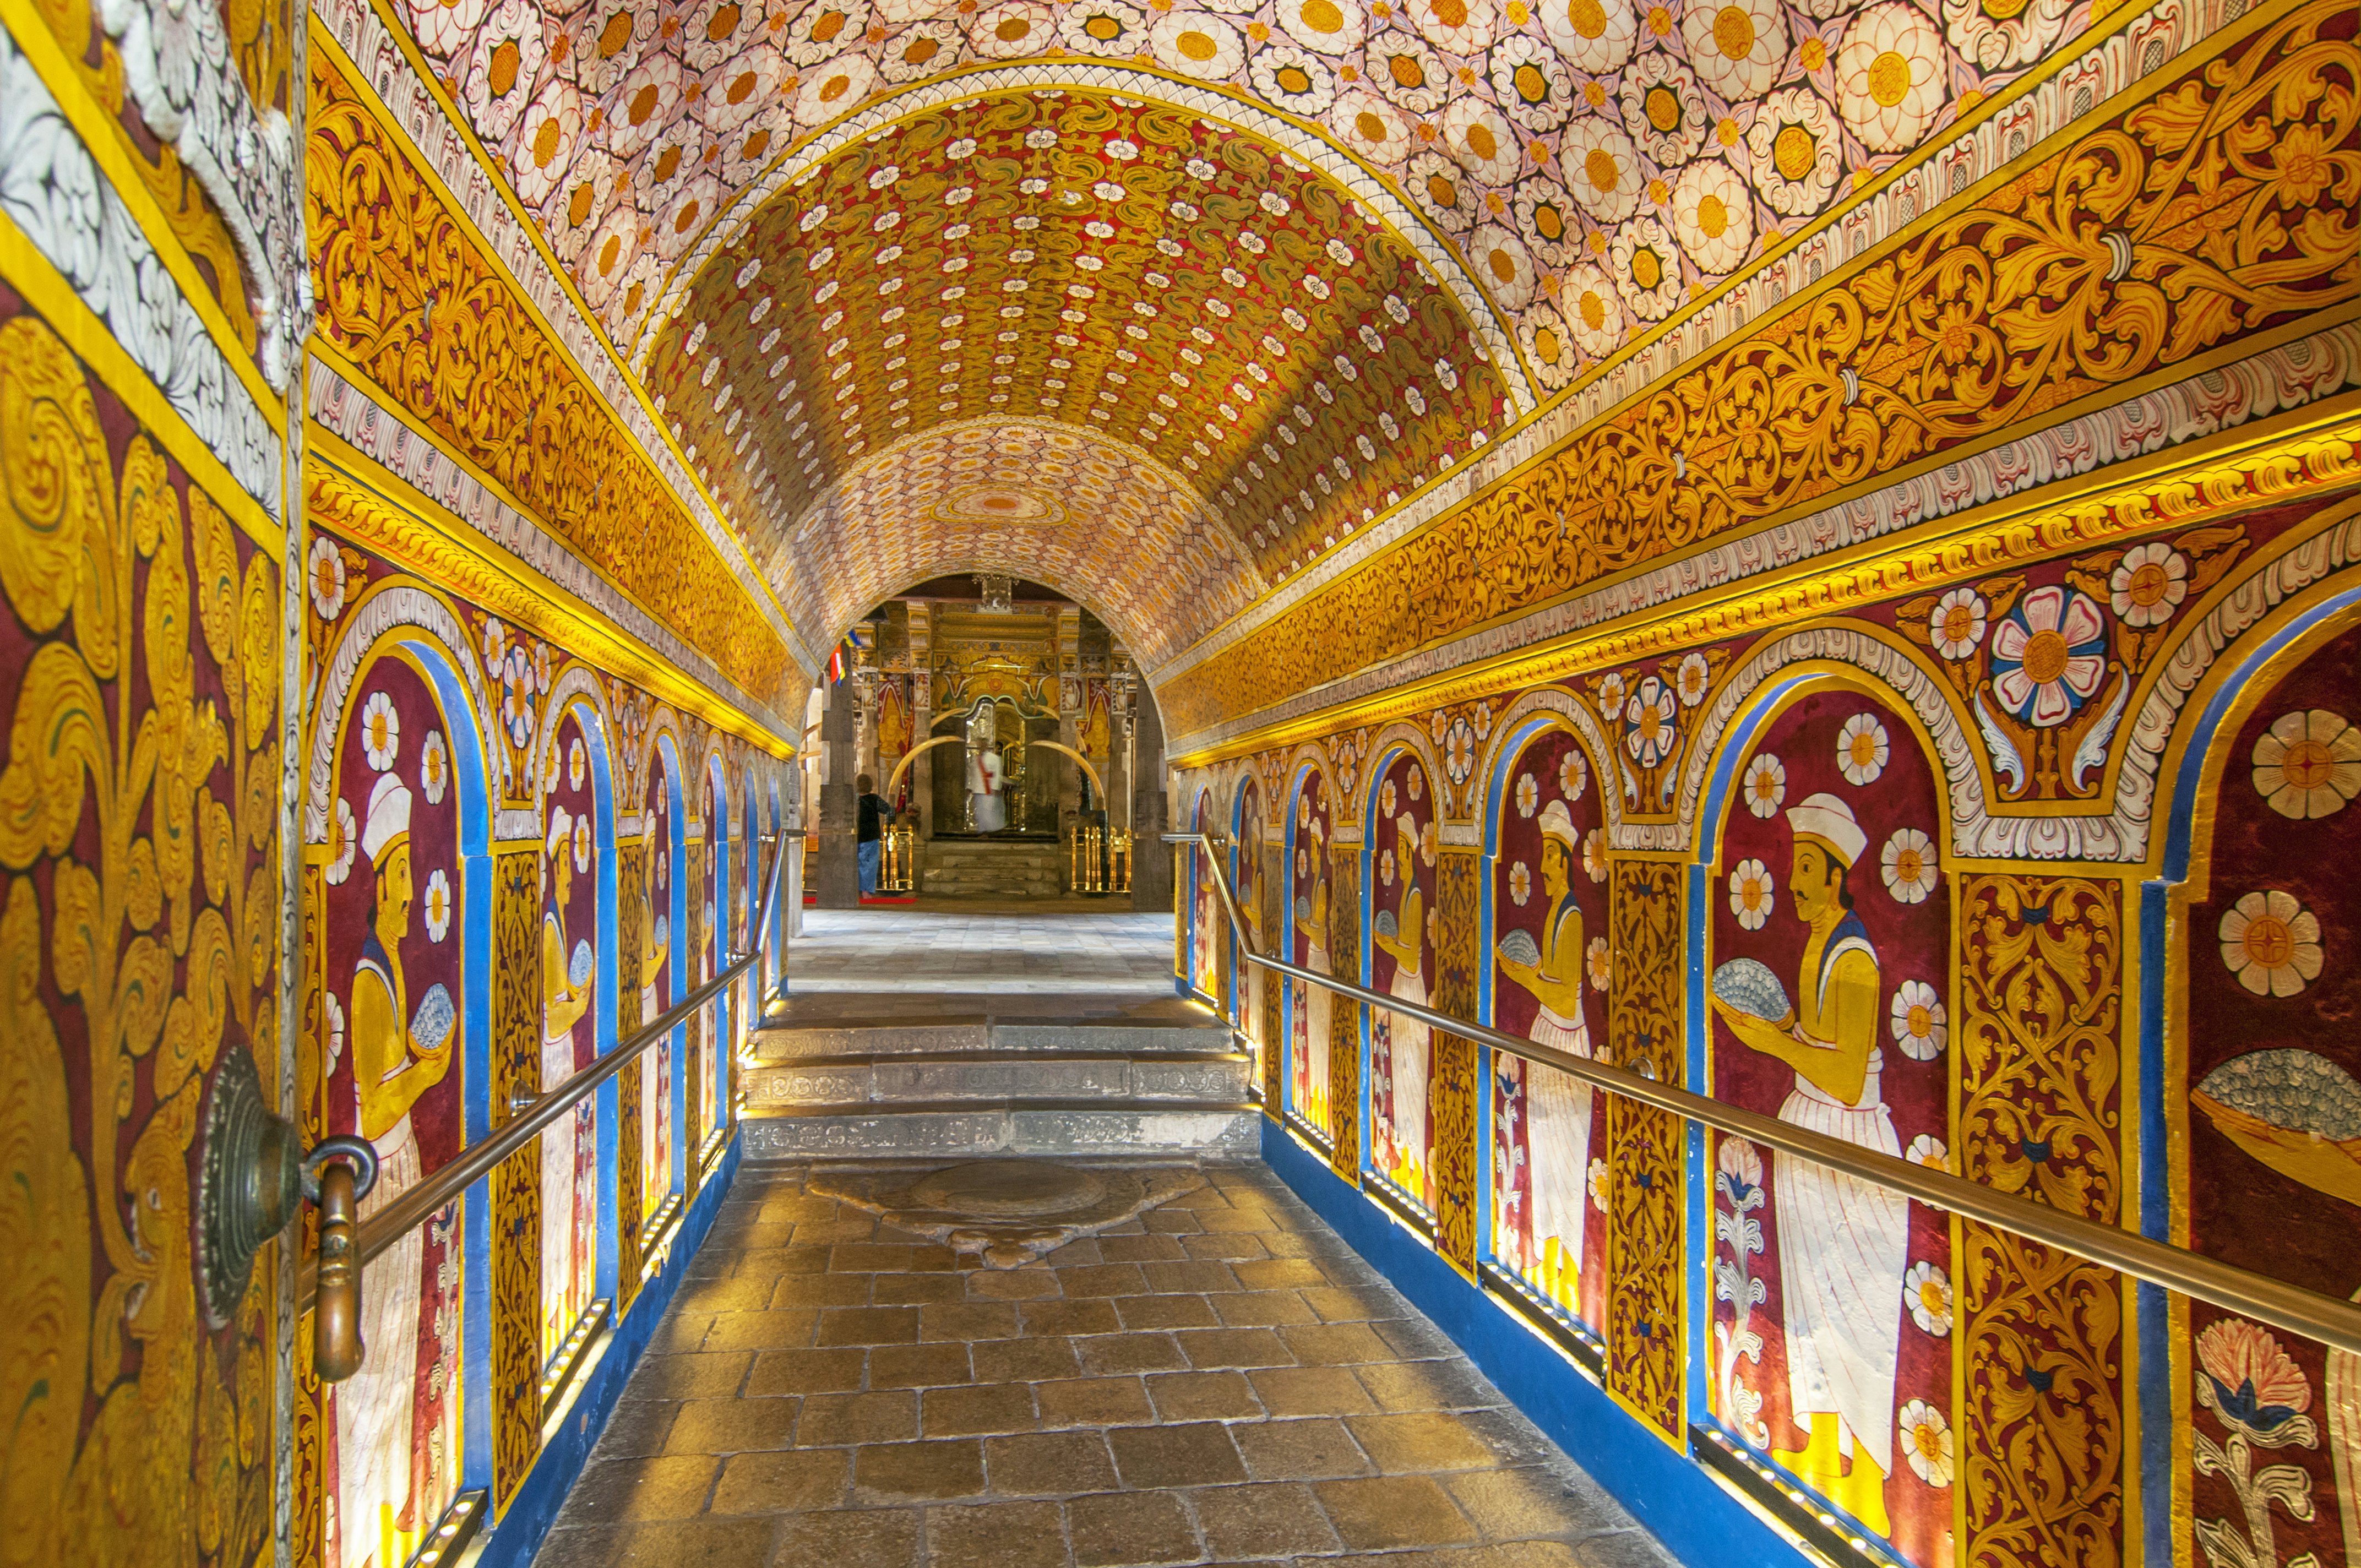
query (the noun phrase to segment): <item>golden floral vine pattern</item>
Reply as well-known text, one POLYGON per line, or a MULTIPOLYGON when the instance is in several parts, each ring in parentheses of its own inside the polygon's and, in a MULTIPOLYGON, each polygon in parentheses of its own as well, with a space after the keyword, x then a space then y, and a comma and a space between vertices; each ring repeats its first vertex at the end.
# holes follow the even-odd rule
MULTIPOLYGON (((1675 1442, 1682 1431, 1685 1302, 1683 1242, 1684 1124, 1673 1116, 1618 1097, 1608 1101, 1609 1266, 1608 1386, 1628 1408, 1675 1442)), ((1612 865, 1613 980, 1609 1004, 1609 1057, 1615 1064, 1675 1085, 1685 1078, 1679 985, 1684 973, 1684 887, 1682 868, 1663 862, 1619 861, 1612 865)))

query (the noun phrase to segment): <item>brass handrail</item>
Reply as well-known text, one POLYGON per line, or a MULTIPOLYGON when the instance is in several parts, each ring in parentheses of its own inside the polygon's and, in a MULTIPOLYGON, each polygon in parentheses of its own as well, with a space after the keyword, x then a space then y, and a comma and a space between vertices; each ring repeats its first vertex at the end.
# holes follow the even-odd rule
MULTIPOLYGON (((634 1058, 657 1043, 763 959, 767 948, 758 943, 664 1012, 555 1088, 521 1104, 509 1122, 398 1196, 383 1209, 358 1221, 353 1249, 355 1275, 407 1233, 449 1204, 479 1179, 526 1145, 634 1058)), ((296 1309, 299 1314, 314 1304, 320 1266, 316 1255, 306 1257, 298 1269, 296 1309)), ((772 866, 757 929, 766 933, 771 927, 786 857, 781 854, 772 866)))
MULTIPOLYGON (((1988 1188, 1947 1171, 1914 1163, 1736 1107, 1620 1069, 1525 1040, 1262 954, 1252 942, 1218 854, 1207 854, 1208 868, 1248 961, 1558 1070, 1600 1089, 1841 1172, 1929 1205, 2081 1256, 2129 1275, 2353 1354, 2361 1354, 2361 1306, 2225 1264, 2185 1249, 1988 1188)), ((1217 850, 1225 840, 1219 834, 1165 833, 1163 841, 1217 850)))

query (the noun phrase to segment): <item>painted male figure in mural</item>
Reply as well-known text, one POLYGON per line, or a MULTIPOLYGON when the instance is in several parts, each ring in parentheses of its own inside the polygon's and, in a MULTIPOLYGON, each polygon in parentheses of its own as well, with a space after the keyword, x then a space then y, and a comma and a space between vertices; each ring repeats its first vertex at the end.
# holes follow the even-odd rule
MULTIPOLYGON (((639 901, 641 1024, 652 1023, 665 1008, 664 971, 671 949, 670 919, 661 894, 668 850, 659 834, 652 834, 648 852, 642 856, 642 880, 635 894, 639 901)), ((645 1055, 642 1071, 642 1126, 645 1147, 642 1172, 644 1212, 653 1214, 671 1190, 671 1048, 668 1041, 645 1055)))
MULTIPOLYGON (((1570 1312, 1579 1310, 1593 1102, 1592 1087, 1547 1068, 1530 1067, 1525 1074, 1527 1135, 1532 1153, 1532 1228, 1544 1293, 1570 1312)), ((1528 1038, 1585 1058, 1592 1055, 1583 1004, 1586 925, 1572 883, 1580 848, 1570 811, 1562 800, 1552 800, 1540 811, 1542 887, 1549 905, 1537 959, 1525 959, 1510 948, 1530 949, 1503 938, 1496 957, 1500 975, 1532 994, 1539 1005, 1528 1038)))
MULTIPOLYGON (((1334 1133, 1329 1114, 1332 992, 1323 986, 1299 981, 1295 984, 1294 1031, 1295 1095, 1297 1113, 1323 1134, 1334 1133)), ((1326 872, 1325 846, 1314 835, 1309 850, 1308 892, 1298 893, 1293 918, 1301 948, 1301 966, 1323 975, 1333 973, 1327 943, 1330 912, 1330 885, 1326 872)), ((1301 862, 1307 851, 1300 844, 1297 856, 1301 862)))
MULTIPOLYGON (((379 1177, 357 1210, 365 1221, 421 1179, 422 1163, 410 1116, 412 1106, 446 1075, 457 1033, 447 1017, 419 1022, 440 1027, 440 1039, 422 1039, 412 1025, 400 948, 411 931, 414 894, 411 839, 412 793, 400 779, 389 773, 377 779, 359 840, 374 878, 371 921, 353 975, 348 1028, 360 1132, 379 1152, 379 1177)), ((336 1389, 338 1527, 341 1556, 346 1564, 368 1562, 389 1531, 415 1532, 424 1521, 417 1519, 412 1405, 417 1368, 424 1235, 414 1226, 397 1239, 367 1271, 361 1337, 370 1352, 361 1370, 336 1389)))
MULTIPOLYGON (((1389 1047, 1389 1108, 1393 1146, 1389 1176, 1422 1203, 1433 1201, 1425 1182, 1430 1161, 1428 1105, 1431 1030, 1426 1024, 1404 1014, 1389 1014, 1385 1020, 1389 1047)), ((1371 940, 1395 962, 1389 994, 1415 1005, 1425 1006, 1428 997, 1424 968, 1426 904, 1418 876, 1422 847, 1422 828, 1413 814, 1404 810, 1396 820, 1396 853, 1401 889, 1393 919, 1378 918, 1371 940)))
MULTIPOLYGON (((542 933, 544 1031, 541 1087, 544 1092, 560 1085, 577 1069, 576 1029, 591 1005, 596 959, 588 940, 570 941, 566 920, 575 873, 577 824, 562 806, 552 806, 546 848, 553 898, 544 910, 542 933)), ((588 1251, 584 1246, 579 1175, 585 1140, 595 1153, 595 1135, 588 1125, 590 1102, 586 1101, 575 1115, 552 1127, 543 1139, 543 1185, 544 1352, 548 1355, 573 1328, 573 1319, 588 1303, 588 1281, 595 1263, 595 1234, 588 1251)), ((595 1200, 588 1209, 595 1224, 595 1200)))
MULTIPOLYGON (((1900 1329, 1895 1296, 1909 1254, 1909 1201, 1888 1190, 1783 1153, 1773 1155, 1774 1219, 1784 1299, 1784 1340, 1793 1420, 1809 1425, 1806 1445, 1775 1457, 1881 1536, 1890 1529, 1883 1488, 1893 1465, 1894 1394, 1900 1329)), ((1831 794, 1814 794, 1784 814, 1794 839, 1789 889, 1795 916, 1808 930, 1792 1003, 1775 1021, 1736 1008, 1717 994, 1713 1010, 1746 1047, 1793 1067, 1795 1084, 1778 1112, 1780 1120, 1894 1157, 1903 1151, 1881 1091, 1881 976, 1878 954, 1854 908, 1848 879, 1867 848, 1867 838, 1848 804, 1831 794)))

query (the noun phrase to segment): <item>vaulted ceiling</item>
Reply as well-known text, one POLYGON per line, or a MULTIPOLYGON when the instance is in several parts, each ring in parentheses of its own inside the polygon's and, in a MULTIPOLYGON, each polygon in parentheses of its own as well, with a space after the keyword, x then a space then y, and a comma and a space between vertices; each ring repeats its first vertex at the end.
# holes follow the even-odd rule
POLYGON ((792 576, 836 568, 816 527, 838 528, 860 498, 912 489, 875 466, 946 450, 928 432, 1043 421, 1064 425, 1100 459, 1190 497, 1163 523, 1201 570, 1171 646, 1323 553, 1617 350, 1753 260, 2088 24, 2082 0, 405 0, 415 38, 610 337, 664 405, 684 448, 791 603, 833 599, 792 576))

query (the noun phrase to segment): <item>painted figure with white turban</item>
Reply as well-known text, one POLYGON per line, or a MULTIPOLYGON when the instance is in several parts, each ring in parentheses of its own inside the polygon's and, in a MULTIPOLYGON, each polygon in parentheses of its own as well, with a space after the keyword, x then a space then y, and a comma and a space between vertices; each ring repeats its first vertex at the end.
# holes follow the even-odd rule
MULTIPOLYGON (((1390 1076, 1389 1111, 1393 1146, 1389 1176, 1400 1186, 1427 1203, 1433 1201, 1425 1182, 1430 1163, 1428 1103, 1431 1047, 1431 1026, 1407 1015, 1378 1012, 1389 1036, 1390 1076)), ((1391 923, 1381 921, 1373 935, 1373 942, 1397 963, 1389 989, 1394 997, 1423 1007, 1429 999, 1422 968, 1426 909, 1418 879, 1422 834, 1414 816, 1405 811, 1397 817, 1397 860, 1402 883, 1397 918, 1391 923)))
MULTIPOLYGON (((1548 1067, 1529 1063, 1525 1072, 1532 1241, 1544 1293, 1570 1312, 1579 1309, 1579 1275, 1583 1264, 1593 1103, 1592 1087, 1548 1067)), ((1585 945, 1584 916, 1574 894, 1573 870, 1579 857, 1579 840, 1569 810, 1562 801, 1552 800, 1541 811, 1543 890, 1549 902, 1538 961, 1523 961, 1510 953, 1505 938, 1496 956, 1500 975, 1533 994, 1539 1005, 1528 1038, 1587 1059, 1593 1055, 1583 1008, 1585 945)))
MULTIPOLYGON (((348 1030, 360 1134, 373 1143, 379 1157, 378 1179, 357 1208, 364 1221, 421 1179, 422 1163, 411 1120, 411 1107, 449 1070, 456 1032, 446 1014, 423 1037, 412 1020, 400 947, 410 933, 414 890, 412 860, 412 792, 390 773, 378 777, 359 841, 373 873, 373 910, 352 981, 348 1030)), ((336 1388, 338 1558, 346 1566, 384 1560, 384 1550, 400 1533, 415 1533, 433 1522, 417 1518, 418 1479, 413 1467, 412 1394, 416 1380, 424 1241, 422 1230, 412 1226, 368 1266, 363 1295, 362 1338, 368 1353, 361 1370, 336 1388)))
MULTIPOLYGON (((553 1354, 588 1302, 595 1266, 596 1185, 585 1203, 579 1173, 596 1154, 590 1100, 586 1099, 570 1117, 552 1125, 542 1141, 542 1253, 544 1275, 544 1354, 553 1354)), ((566 920, 575 871, 574 822, 565 807, 553 805, 545 847, 552 895, 544 909, 542 935, 544 1030, 540 1088, 544 1093, 562 1085, 577 1069, 576 1029, 592 1003, 596 959, 587 940, 571 944, 566 920)))
MULTIPOLYGON (((1878 1535, 1889 1529, 1883 1487, 1892 1470, 1902 1280, 1907 1265, 1909 1201, 1891 1190, 1795 1157, 1775 1154, 1773 1179, 1792 1420, 1809 1433, 1803 1450, 1774 1452, 1777 1458, 1878 1535)), ((1867 847, 1866 835, 1843 800, 1817 793, 1784 813, 1794 840, 1789 888, 1796 916, 1808 929, 1795 996, 1783 1019, 1764 1019, 1715 997, 1713 1010, 1746 1046, 1794 1067, 1795 1084, 1777 1113, 1780 1120, 1891 1156, 1900 1155, 1899 1141, 1881 1092, 1881 977, 1878 955, 1853 907, 1847 879, 1867 847)))

